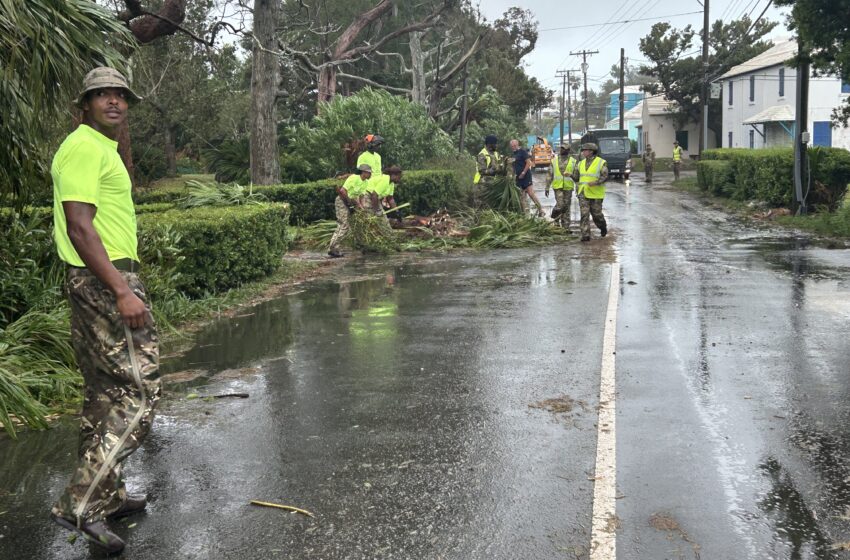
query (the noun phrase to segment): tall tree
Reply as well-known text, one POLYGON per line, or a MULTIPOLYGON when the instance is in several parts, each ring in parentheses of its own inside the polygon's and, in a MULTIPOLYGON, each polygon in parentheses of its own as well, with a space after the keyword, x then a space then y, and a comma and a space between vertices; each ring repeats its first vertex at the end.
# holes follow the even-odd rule
POLYGON ((277 28, 282 0, 255 0, 253 14, 254 27, 253 34, 250 122, 250 166, 252 183, 261 185, 274 184, 280 182, 280 171, 277 129, 277 101, 280 67, 277 51, 277 28))
MULTIPOLYGON (((850 11, 850 0, 776 0, 776 4, 783 6, 793 6, 789 20, 791 29, 796 29, 804 47, 804 54, 810 61, 812 69, 819 74, 835 75, 840 77, 843 83, 850 83, 850 28, 847 15, 850 11)), ((835 109, 834 118, 847 126, 850 121, 850 97, 848 97, 840 108, 835 109)))
MULTIPOLYGON (((695 31, 690 25, 678 30, 665 21, 653 25, 650 33, 640 41, 640 50, 651 63, 640 68, 640 73, 650 76, 656 81, 643 88, 650 94, 662 94, 669 100, 675 102, 674 115, 681 126, 687 122, 700 123, 701 113, 702 62, 700 57, 692 55, 695 31)), ((761 20, 754 23, 745 15, 742 19, 725 23, 721 20, 715 21, 709 32, 709 76, 720 76, 734 66, 744 62, 768 49, 773 44, 763 38, 778 24, 761 20)), ((716 140, 720 142, 722 115, 719 100, 709 100, 709 128, 715 132, 716 140)))

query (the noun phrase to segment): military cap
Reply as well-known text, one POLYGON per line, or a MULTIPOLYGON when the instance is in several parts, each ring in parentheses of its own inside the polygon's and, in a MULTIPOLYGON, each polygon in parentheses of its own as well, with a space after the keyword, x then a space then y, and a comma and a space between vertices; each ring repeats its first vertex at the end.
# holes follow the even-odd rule
POLYGON ((586 143, 581 146, 581 150, 590 150, 594 152, 598 152, 598 146, 594 143, 586 143))

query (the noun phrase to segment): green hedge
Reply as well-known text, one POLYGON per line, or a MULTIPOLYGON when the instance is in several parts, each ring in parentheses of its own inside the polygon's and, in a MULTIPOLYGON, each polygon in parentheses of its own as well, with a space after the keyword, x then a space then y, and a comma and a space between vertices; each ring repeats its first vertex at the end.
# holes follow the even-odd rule
MULTIPOLYGON (((698 183, 701 189, 716 195, 729 197, 740 201, 759 200, 774 206, 790 206, 793 201, 794 187, 793 166, 793 148, 746 149, 734 148, 705 150, 702 159, 698 163, 698 183)), ((809 148, 809 156, 811 164, 812 186, 807 199, 809 204, 815 206, 824 205, 832 209, 844 195, 850 182, 850 152, 841 148, 809 148)))
POLYGON ((278 268, 289 243, 287 228, 290 210, 287 204, 259 204, 243 206, 208 207, 143 214, 138 218, 140 239, 178 234, 181 258, 178 268, 177 289, 191 296, 233 288, 246 282, 272 273, 278 268))
MULTIPOLYGON (((441 170, 433 171, 423 170, 404 172, 401 183, 396 189, 395 197, 398 204, 411 203, 410 212, 417 214, 429 214, 443 207, 453 207, 464 198, 453 172, 441 170)), ((291 223, 306 223, 335 218, 333 205, 336 194, 335 187, 343 181, 336 179, 329 179, 309 183, 262 186, 254 186, 254 192, 262 194, 273 202, 287 202, 292 206, 291 223)))
POLYGON ((699 161, 697 168, 697 183, 700 189, 708 192, 716 196, 720 196, 731 197, 734 189, 734 184, 731 164, 727 161, 715 160, 699 161))

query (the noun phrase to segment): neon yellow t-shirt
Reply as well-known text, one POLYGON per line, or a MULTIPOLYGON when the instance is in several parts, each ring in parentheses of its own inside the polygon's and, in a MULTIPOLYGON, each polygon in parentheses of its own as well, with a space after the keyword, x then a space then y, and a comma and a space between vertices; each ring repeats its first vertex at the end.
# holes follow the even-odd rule
POLYGON ((373 191, 381 198, 389 197, 394 195, 394 188, 395 184, 391 181, 389 175, 382 174, 376 178, 374 176, 369 180, 370 192, 373 191))
POLYGON ((357 161, 357 168, 361 165, 366 164, 370 166, 372 171, 372 178, 376 178, 382 176, 382 161, 381 156, 378 152, 372 153, 367 150, 360 154, 357 161))
POLYGON ((92 204, 97 208, 93 224, 105 248, 110 260, 130 258, 138 261, 136 217, 132 196, 132 182, 117 150, 119 144, 86 125, 82 124, 63 141, 53 160, 51 170, 54 187, 54 237, 60 259, 73 266, 85 267, 84 263, 76 251, 67 234, 67 224, 62 203, 71 201, 92 204))
POLYGON ((348 194, 349 198, 356 198, 368 193, 368 181, 361 178, 361 176, 357 174, 352 174, 344 182, 343 186, 348 194))

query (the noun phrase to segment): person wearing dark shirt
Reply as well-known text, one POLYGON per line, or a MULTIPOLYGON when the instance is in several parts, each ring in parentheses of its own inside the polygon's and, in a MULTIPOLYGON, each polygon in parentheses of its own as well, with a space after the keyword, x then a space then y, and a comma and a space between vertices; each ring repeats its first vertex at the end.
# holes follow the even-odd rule
POLYGON ((520 202, 524 216, 528 213, 528 204, 525 196, 530 197, 537 207, 537 213, 540 218, 545 216, 542 206, 534 191, 531 171, 533 167, 533 162, 532 158, 528 152, 520 147, 518 140, 513 139, 510 143, 514 158, 514 171, 516 179, 516 185, 521 191, 520 202))

